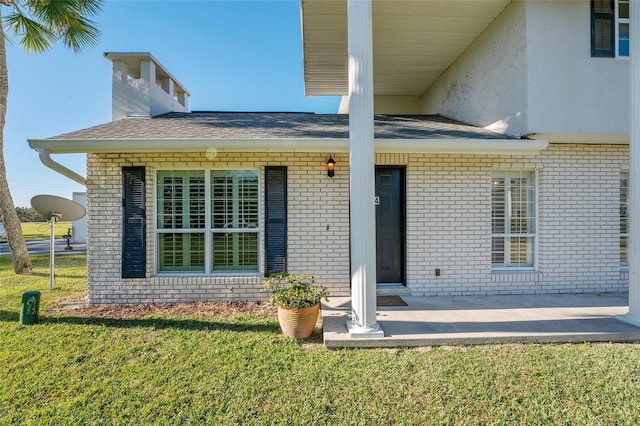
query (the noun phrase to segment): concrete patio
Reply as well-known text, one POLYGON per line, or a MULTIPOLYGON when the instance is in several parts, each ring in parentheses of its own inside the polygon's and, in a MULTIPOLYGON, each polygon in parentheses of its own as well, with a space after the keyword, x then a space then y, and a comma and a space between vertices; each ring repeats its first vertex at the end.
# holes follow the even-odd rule
POLYGON ((616 319, 628 311, 628 294, 570 294, 464 297, 401 297, 409 306, 377 306, 377 320, 386 334, 381 338, 351 338, 345 325, 350 313, 350 297, 336 297, 323 304, 324 343, 328 348, 349 347, 396 347, 528 342, 640 342, 640 328, 616 319))

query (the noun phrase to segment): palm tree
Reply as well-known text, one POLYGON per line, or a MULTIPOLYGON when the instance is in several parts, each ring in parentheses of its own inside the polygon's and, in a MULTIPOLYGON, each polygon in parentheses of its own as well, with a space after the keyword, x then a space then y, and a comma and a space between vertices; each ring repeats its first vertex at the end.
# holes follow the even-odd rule
POLYGON ((28 274, 33 272, 24 237, 9 189, 3 152, 3 132, 6 114, 8 91, 8 78, 5 43, 5 31, 27 51, 39 54, 50 49, 55 42, 60 41, 65 46, 78 52, 97 43, 100 33, 89 18, 96 15, 101 9, 103 0, 0 0, 0 19, 2 23, 0 30, 0 211, 6 231, 9 248, 12 254, 13 267, 16 274, 28 274))

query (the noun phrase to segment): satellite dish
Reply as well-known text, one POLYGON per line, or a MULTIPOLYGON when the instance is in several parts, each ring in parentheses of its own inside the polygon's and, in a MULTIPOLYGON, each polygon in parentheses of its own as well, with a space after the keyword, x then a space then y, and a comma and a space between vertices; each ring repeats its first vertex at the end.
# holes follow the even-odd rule
POLYGON ((54 289, 55 274, 54 270, 55 260, 55 224, 58 220, 63 219, 67 221, 72 221, 80 219, 85 216, 86 212, 85 208, 80 204, 70 200, 61 197, 50 195, 36 195, 31 200, 31 205, 38 213, 50 220, 50 289, 54 289))
POLYGON ((80 219, 85 216, 86 212, 85 208, 80 203, 60 197, 51 195, 36 195, 31 200, 31 205, 36 211, 44 217, 50 219, 55 216, 57 220, 74 221, 80 219))

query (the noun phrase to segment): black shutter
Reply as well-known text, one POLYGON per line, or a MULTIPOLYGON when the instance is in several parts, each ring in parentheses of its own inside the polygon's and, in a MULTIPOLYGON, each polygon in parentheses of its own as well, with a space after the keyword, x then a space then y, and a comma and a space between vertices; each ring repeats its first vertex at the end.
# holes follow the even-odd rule
POLYGON ((614 0, 591 0, 591 51, 592 57, 615 57, 615 9, 614 0))
POLYGON ((146 274, 146 222, 145 199, 145 167, 122 167, 123 185, 123 237, 122 260, 122 278, 145 278, 146 274))
POLYGON ((273 273, 278 272, 283 272, 287 270, 287 166, 265 166, 265 236, 266 266, 265 275, 268 276, 273 273))

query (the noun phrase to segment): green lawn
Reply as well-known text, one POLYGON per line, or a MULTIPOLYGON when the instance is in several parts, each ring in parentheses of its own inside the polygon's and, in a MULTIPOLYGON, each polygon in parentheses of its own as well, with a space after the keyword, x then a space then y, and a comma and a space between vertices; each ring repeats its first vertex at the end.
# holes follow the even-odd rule
MULTIPOLYGON (((50 222, 45 222, 43 223, 22 223, 22 229, 26 240, 39 239, 45 239, 50 238, 50 222)), ((61 238, 63 235, 67 234, 69 228, 71 228, 71 222, 57 222, 55 228, 55 233, 57 238, 61 238)))
MULTIPOLYGON (((26 240, 45 239, 50 238, 50 222, 29 222, 27 223, 22 223, 21 225, 24 236, 26 240)), ((62 236, 67 234, 69 228, 71 228, 71 222, 60 222, 56 224, 55 229, 56 238, 62 238, 62 236)), ((0 238, 0 242, 7 239, 0 238)))
POLYGON ((47 257, 34 257, 35 276, 18 278, 11 273, 9 259, 0 257, 0 424, 347 424, 370 425, 418 424, 640 424, 640 346, 612 344, 549 345, 501 345, 381 350, 326 350, 320 343, 302 344, 282 336, 274 319, 248 315, 204 319, 186 314, 152 315, 130 320, 43 315, 40 324, 21 327, 18 322, 21 292, 34 289, 42 291, 44 309, 52 307, 56 299, 78 296, 86 285, 84 256, 58 256, 56 290, 48 290, 47 257))

